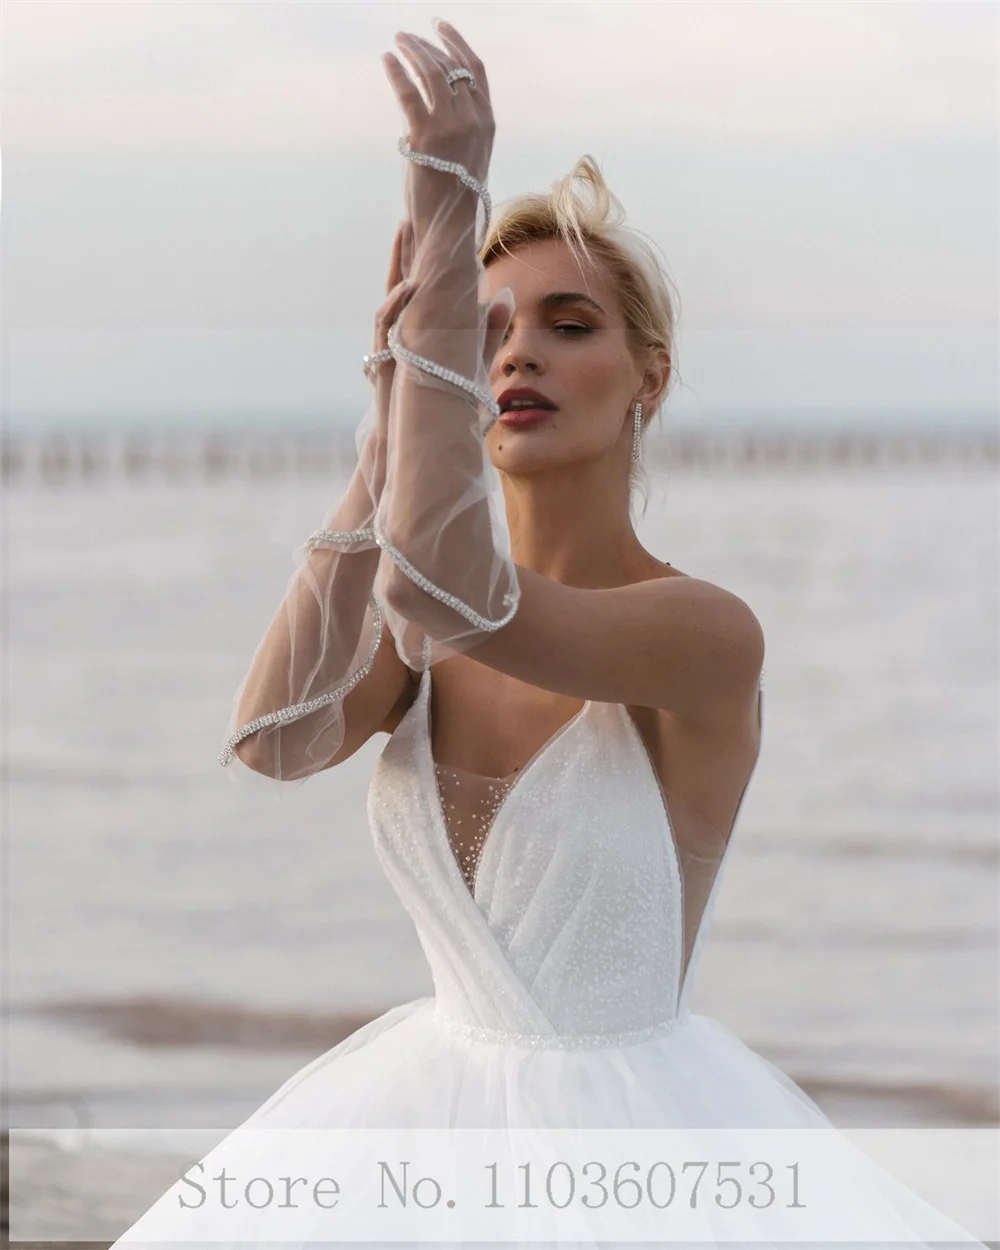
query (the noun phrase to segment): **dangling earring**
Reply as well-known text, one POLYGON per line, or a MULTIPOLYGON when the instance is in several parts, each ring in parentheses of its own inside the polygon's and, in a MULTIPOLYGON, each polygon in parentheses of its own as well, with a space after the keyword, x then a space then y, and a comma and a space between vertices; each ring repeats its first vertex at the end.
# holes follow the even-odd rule
POLYGON ((635 461, 640 459, 641 440, 642 422, 641 424, 642 410, 642 406, 641 402, 636 402, 634 410, 634 422, 632 452, 632 457, 635 461))

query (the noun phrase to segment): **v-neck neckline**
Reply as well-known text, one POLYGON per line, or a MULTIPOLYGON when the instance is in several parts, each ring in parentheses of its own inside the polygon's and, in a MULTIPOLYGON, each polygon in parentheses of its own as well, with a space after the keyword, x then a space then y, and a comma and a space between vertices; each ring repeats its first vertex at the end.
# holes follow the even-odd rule
POLYGON ((498 823, 512 796, 528 773, 565 734, 579 724, 594 702, 588 699, 576 713, 559 727, 536 751, 514 776, 495 811, 480 850, 471 886, 464 875, 452 842, 435 774, 436 761, 433 756, 431 691, 431 665, 422 673, 424 707, 422 739, 429 767, 435 830, 442 836, 447 857, 453 877, 457 877, 463 893, 475 904, 480 870, 488 846, 492 841, 498 823))

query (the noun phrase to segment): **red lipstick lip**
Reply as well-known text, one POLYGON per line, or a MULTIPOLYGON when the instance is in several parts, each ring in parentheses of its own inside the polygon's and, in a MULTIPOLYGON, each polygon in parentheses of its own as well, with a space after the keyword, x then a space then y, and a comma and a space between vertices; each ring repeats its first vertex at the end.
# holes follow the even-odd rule
POLYGON ((507 388, 496 397, 498 403, 502 409, 509 411, 513 402, 519 400, 529 401, 536 400, 541 407, 547 410, 554 410, 555 406, 547 396, 531 387, 520 386, 507 388))
POLYGON ((504 424, 512 427, 531 426, 541 421, 555 409, 543 408, 521 408, 519 409, 510 409, 500 415, 499 420, 504 424))

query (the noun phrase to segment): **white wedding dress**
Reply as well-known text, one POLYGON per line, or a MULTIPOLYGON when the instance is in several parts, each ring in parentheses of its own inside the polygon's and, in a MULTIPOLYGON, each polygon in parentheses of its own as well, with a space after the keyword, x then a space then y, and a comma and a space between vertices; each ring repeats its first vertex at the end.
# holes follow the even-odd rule
MULTIPOLYGON (((684 891, 680 862, 662 790, 636 726, 624 705, 589 702, 534 755, 497 805, 470 890, 450 837, 431 754, 430 668, 422 674, 418 693, 377 760, 369 791, 369 816, 379 861, 414 922, 433 974, 434 994, 395 1006, 292 1075, 241 1127, 258 1129, 603 1127, 620 1128, 833 1128, 819 1108, 792 1080, 714 1020, 688 1010, 688 993, 721 878, 720 866, 699 922, 688 968, 682 972, 684 891)), ((149 1210, 118 1243, 167 1241, 179 1226, 173 1189, 149 1210)), ((859 1188, 844 1195, 856 1204, 879 1201, 859 1188)), ((189 1212, 183 1223, 192 1242, 198 1235, 189 1212)), ((228 1138, 208 1158, 224 1161, 228 1138)))
MULTIPOLYGON (((400 659, 422 675, 417 696, 386 744, 371 780, 368 812, 379 861, 414 923, 432 971, 434 994, 395 1006, 301 1069, 204 1159, 207 1173, 231 1162, 280 1171, 288 1131, 304 1142, 309 1130, 800 1129, 833 1127, 813 1101, 787 1076, 716 1022, 688 1009, 689 989, 707 933, 736 815, 709 861, 691 850, 708 842, 678 829, 642 738, 625 706, 588 700, 512 780, 448 776, 432 758, 431 675, 436 661, 467 651, 515 617, 521 596, 501 480, 486 439, 500 413, 489 368, 516 307, 513 289, 485 290, 477 209, 489 222, 488 147, 474 128, 469 152, 412 153, 406 143, 405 217, 416 241, 405 275, 415 291, 387 333, 393 372, 375 370, 375 396, 357 432, 358 465, 342 499, 295 554, 297 569, 236 697, 222 762, 237 781, 295 787, 333 761, 345 739, 344 697, 371 670, 387 624, 400 659), (482 847, 460 848, 458 821, 472 822, 483 798, 490 824, 482 847), (276 1129, 271 1144, 251 1133, 276 1129)), ((179 1180, 116 1244, 213 1240, 212 1214, 178 1209, 179 1180)), ((842 1169, 830 1179, 845 1205, 862 1215, 882 1202, 874 1179, 844 1151, 842 1169)), ((251 1210, 233 1241, 245 1245, 269 1240, 251 1210)), ((906 1195, 898 1193, 899 1222, 906 1229, 906 1195)), ((578 1245, 600 1241, 588 1223, 578 1245)), ((631 645, 624 626, 616 645, 631 645)))

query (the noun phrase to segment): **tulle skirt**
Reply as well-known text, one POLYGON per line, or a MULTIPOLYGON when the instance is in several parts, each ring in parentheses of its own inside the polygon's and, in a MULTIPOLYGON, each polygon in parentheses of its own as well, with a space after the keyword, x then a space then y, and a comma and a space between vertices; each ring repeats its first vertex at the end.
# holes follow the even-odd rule
MULTIPOLYGON (((676 1028, 632 1045, 573 1049, 485 1041, 442 1023, 432 996, 399 1005, 365 1025, 297 1072, 202 1160, 206 1178, 228 1164, 233 1175, 279 1169, 282 1134, 276 1132, 273 1158, 256 1130, 651 1129, 826 1129, 841 1139, 817 1104, 786 1074, 710 1017, 688 1012, 676 1028)), ((857 1232, 847 1236, 839 1223, 836 1245, 981 1246, 845 1140, 827 1181, 856 1219, 857 1232), (877 1243, 864 1235, 875 1212, 888 1233, 877 1243)), ((177 1243, 220 1245, 221 1238, 210 1209, 202 1217, 179 1209, 180 1193, 192 1194, 178 1182, 119 1239, 116 1246, 177 1243)), ((759 1236, 737 1241, 725 1211, 707 1204, 696 1240, 662 1240, 661 1246, 791 1247, 795 1241, 759 1236)), ((225 1228, 239 1231, 227 1244, 246 1246, 268 1242, 253 1211, 247 1210, 235 1225, 231 1213, 225 1228)), ((585 1231, 571 1242, 558 1235, 558 1245, 588 1247, 650 1240, 645 1235, 611 1242, 585 1231)), ((337 1240, 315 1226, 297 1244, 375 1246, 377 1242, 337 1240)), ((448 1239, 442 1245, 526 1244, 509 1240, 460 1242, 448 1239)))

